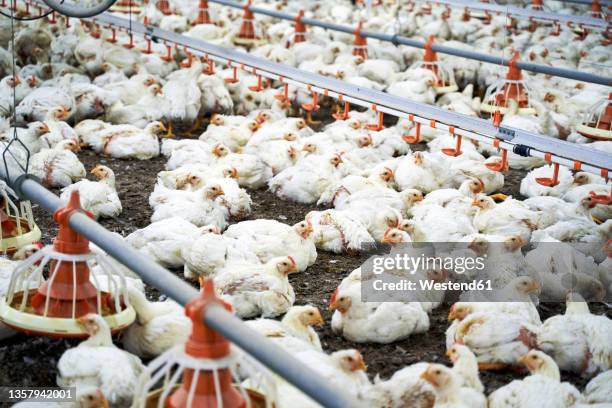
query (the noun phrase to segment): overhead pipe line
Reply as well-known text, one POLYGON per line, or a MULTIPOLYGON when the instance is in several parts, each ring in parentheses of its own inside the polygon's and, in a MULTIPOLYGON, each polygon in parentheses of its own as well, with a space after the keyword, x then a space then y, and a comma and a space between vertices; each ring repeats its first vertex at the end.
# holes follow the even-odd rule
MULTIPOLYGON (((541 74, 549 75, 608 86, 612 86, 612 77, 608 77, 591 73, 576 70, 526 62, 519 61, 515 64, 519 69, 541 74)), ((433 43, 433 51, 440 53, 502 66, 508 66, 511 59, 473 51, 433 43)), ((402 45, 424 49, 426 42, 409 38, 403 36, 363 30, 359 32, 362 37, 369 38, 392 43, 396 45, 402 45)), ((348 26, 300 16, 300 21, 307 26, 313 26, 354 35, 356 28, 348 26)), ((254 13, 289 21, 295 21, 297 16, 278 11, 250 5, 249 10, 254 13)), ((209 3, 214 3, 235 8, 244 9, 245 5, 231 0, 209 0, 209 3)), ((589 20, 598 20, 589 18, 589 20)))
MULTIPOLYGON (((612 168, 612 156, 604 152, 576 144, 532 133, 521 129, 497 126, 493 122, 445 110, 439 107, 419 103, 383 92, 359 87, 333 78, 326 77, 274 62, 243 52, 215 45, 187 36, 137 22, 132 22, 132 30, 149 38, 178 45, 180 49, 188 49, 194 54, 231 67, 237 66, 253 74, 338 99, 356 105, 376 110, 400 118, 406 118, 442 131, 448 131, 490 145, 495 145, 501 149, 507 149, 521 155, 542 158, 548 162, 601 175, 606 177, 612 168)), ((108 13, 89 19, 100 25, 106 25, 127 31, 130 23, 127 19, 108 13)))

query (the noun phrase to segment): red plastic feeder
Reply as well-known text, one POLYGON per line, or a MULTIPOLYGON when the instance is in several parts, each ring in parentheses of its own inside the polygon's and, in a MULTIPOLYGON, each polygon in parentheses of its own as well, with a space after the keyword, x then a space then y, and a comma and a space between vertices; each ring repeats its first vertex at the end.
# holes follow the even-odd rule
POLYGON ((302 21, 304 14, 304 10, 300 10, 294 21, 295 21, 294 30, 293 40, 293 44, 304 42, 306 41, 306 25, 302 21))
POLYGON ((430 70, 435 75, 435 83, 434 88, 438 94, 453 92, 458 91, 458 86, 455 80, 453 71, 446 68, 438 61, 437 54, 433 49, 434 37, 432 34, 424 45, 424 53, 423 60, 417 62, 410 67, 410 69, 414 69, 421 68, 430 70))
POLYGON ((106 256, 89 252, 89 241, 70 227, 68 221, 73 212, 82 212, 92 217, 80 207, 79 192, 74 190, 66 207, 59 210, 54 214, 54 219, 59 225, 59 230, 52 246, 44 247, 14 269, 6 298, 0 299, 0 319, 7 325, 30 334, 45 335, 55 337, 84 337, 88 335, 75 320, 89 313, 96 313, 103 316, 113 331, 125 328, 135 319, 135 313, 128 303, 124 277, 121 271, 108 269, 113 267, 102 257, 106 256), (117 296, 112 297, 107 290, 96 286, 103 278, 117 296), (95 264, 101 265, 102 271, 99 275, 91 275, 89 268, 95 264), (43 273, 47 269, 49 278, 43 281, 43 273))
POLYGON ((194 24, 212 24, 212 21, 210 17, 209 12, 208 1, 206 0, 200 0, 199 5, 198 16, 194 22, 194 24))
POLYGON ((251 1, 249 0, 243 8, 244 12, 243 13, 242 21, 238 35, 234 37, 234 43, 241 45, 248 46, 253 46, 257 44, 261 41, 261 38, 256 35, 254 24, 254 14, 250 9, 251 1))
POLYGON ((232 310, 231 305, 216 296, 212 279, 203 279, 202 284, 201 296, 188 304, 185 308, 185 313, 192 321, 192 332, 185 345, 178 345, 161 355, 150 363, 143 374, 135 393, 133 407, 163 406, 173 408, 201 407, 214 408, 243 408, 248 406, 256 408, 274 406, 276 391, 272 377, 263 367, 259 366, 245 354, 233 348, 228 341, 204 322, 203 317, 207 308, 212 306, 232 310), (265 395, 234 383, 234 375, 238 370, 259 385, 265 395), (162 387, 149 392, 149 387, 157 385, 158 379, 163 382, 162 387))
POLYGON ((172 14, 170 7, 169 1, 167 0, 157 0, 156 7, 157 5, 158 10, 164 14, 164 15, 168 15, 172 14))
POLYGON ((360 21, 354 33, 354 44, 352 52, 352 55, 362 57, 364 60, 368 58, 367 43, 367 39, 361 35, 361 31, 363 23, 364 22, 360 21))
POLYGON ((512 99, 518 103, 518 115, 534 115, 537 111, 530 105, 529 96, 531 93, 523 79, 522 73, 516 64, 520 57, 519 53, 515 52, 508 64, 508 72, 505 79, 489 87, 486 92, 481 107, 481 111, 492 114, 496 111, 500 111, 501 114, 506 114, 508 107, 508 101, 512 99))

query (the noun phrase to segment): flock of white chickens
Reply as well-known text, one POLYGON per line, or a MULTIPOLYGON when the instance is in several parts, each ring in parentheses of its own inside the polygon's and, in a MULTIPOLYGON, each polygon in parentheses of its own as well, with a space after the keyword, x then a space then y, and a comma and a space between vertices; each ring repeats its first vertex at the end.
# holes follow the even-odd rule
MULTIPOLYGON (((610 195, 610 182, 600 176, 560 167, 559 184, 549 188, 536 182, 537 177, 551 177, 553 169, 542 160, 508 153, 509 167, 526 171, 519 188, 524 200, 503 196, 505 175, 486 166, 502 162, 494 148, 464 140, 459 156, 446 155, 441 149, 456 147, 453 135, 423 127, 417 149, 406 141, 417 129, 405 118, 379 131, 367 128, 378 120, 375 112, 350 110, 348 118, 319 127, 296 115, 299 106, 310 101, 310 94, 289 86, 289 102, 275 98, 281 88, 253 89, 258 77, 239 71, 237 82, 229 81, 233 69, 216 67, 173 49, 173 61, 165 61, 166 46, 153 42, 151 55, 139 52, 148 45, 135 37, 135 48, 122 47, 128 38, 120 32, 111 43, 109 28, 90 36, 91 28, 60 17, 54 25, 42 20, 18 24, 15 42, 18 74, 12 76, 7 19, 0 20, 0 137, 5 147, 15 133, 30 152, 30 171, 47 187, 60 188, 63 201, 78 189, 83 207, 99 219, 119 217, 123 207, 116 188, 124 176, 101 164, 87 170, 77 156, 83 147, 116 159, 147 160, 162 155, 168 160, 150 196, 151 224, 124 237, 127 244, 169 269, 181 270, 191 282, 211 276, 219 293, 248 324, 342 390, 371 407, 456 407, 527 408, 612 407, 612 322, 607 316, 591 314, 585 299, 609 302, 612 291, 612 205, 593 198, 610 195), (298 304, 288 275, 305 271, 317 261, 317 250, 350 255, 378 243, 395 245, 413 242, 469 242, 468 256, 489 256, 496 294, 514 302, 493 302, 467 297, 450 306, 446 348, 452 367, 422 362, 405 367, 386 380, 368 378, 358 343, 392 343, 413 336, 427 336, 432 310, 446 307, 443 292, 418 302, 362 302, 362 269, 347 272, 330 300, 333 332, 355 344, 356 348, 327 354, 314 327, 325 324, 317 307, 298 304), (313 205, 304 220, 292 226, 272 219, 253 219, 249 190, 268 188, 280 199, 313 205), (518 369, 524 367, 530 373, 486 395, 478 370, 518 369), (539 296, 567 304, 566 313, 542 321, 534 300, 539 296), (560 378, 561 370, 591 378, 583 393, 560 378), (566 273, 574 273, 571 293, 560 279, 566 273), (12 109, 17 113, 18 128, 9 128, 12 109), (86 179, 88 170, 97 181, 86 179)), ((248 52, 275 61, 472 116, 479 116, 481 99, 474 92, 504 75, 504 70, 464 59, 438 56, 457 78, 461 91, 437 96, 431 71, 409 68, 423 51, 370 40, 367 59, 351 54, 353 36, 309 27, 307 42, 292 44, 293 24, 258 16, 254 23, 265 40, 248 52)), ((253 4, 295 13, 301 8, 311 17, 350 25, 364 19, 363 29, 426 38, 433 34, 439 43, 503 56, 517 49, 530 61, 610 74, 610 50, 595 31, 578 42, 569 28, 552 37, 550 27, 539 26, 532 31, 506 27, 506 17, 494 16, 489 24, 434 5, 430 14, 393 0, 367 9, 347 2, 280 2, 253 4)), ((145 359, 150 359, 186 339, 192 327, 182 308, 171 301, 148 301, 143 282, 127 270, 129 297, 138 317, 114 346, 107 323, 97 315, 80 319, 91 336, 59 359, 57 384, 79 386, 79 407, 129 407, 145 359)), ((531 102, 537 115, 521 116, 513 103, 501 124, 579 143, 591 142, 574 131, 589 105, 609 93, 609 88, 552 77, 533 76, 531 102)), ((151 1, 137 17, 155 25, 230 48, 240 26, 240 10, 210 8, 213 24, 191 24, 189 16, 197 15, 197 0, 172 0, 170 16, 162 14, 151 1)), ((278 407, 309 407, 318 405, 278 377, 278 407)), ((451 270, 422 270, 423 277, 438 282, 461 278, 451 270)), ((19 163, 26 164, 26 151, 13 144, 10 149, 19 163)), ((612 153, 612 141, 589 143, 594 148, 612 153)), ((3 260, 2 283, 8 283, 12 261, 3 260)), ((548 6, 560 12, 563 4, 552 0, 548 6)), ((17 253, 22 259, 36 247, 17 253)))

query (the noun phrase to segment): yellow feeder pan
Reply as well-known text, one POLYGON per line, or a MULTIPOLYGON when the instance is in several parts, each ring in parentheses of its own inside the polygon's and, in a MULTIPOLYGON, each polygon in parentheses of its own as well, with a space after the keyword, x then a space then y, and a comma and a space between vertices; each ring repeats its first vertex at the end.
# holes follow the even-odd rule
POLYGON ((608 97, 601 100, 589 108, 583 119, 582 123, 576 127, 576 131, 585 137, 599 141, 612 141, 612 93, 610 93, 608 97))
POLYGON ((40 240, 41 236, 41 231, 35 223, 32 212, 30 201, 18 201, 17 197, 13 191, 3 183, 0 187, 0 227, 0 251, 3 253, 13 253, 25 245, 33 244, 40 240))
POLYGON ((56 337, 87 337, 88 335, 77 322, 78 318, 90 313, 96 313, 106 319, 112 331, 116 332, 126 327, 135 320, 135 311, 129 304, 126 281, 122 271, 110 264, 102 254, 89 251, 89 240, 72 230, 68 222, 71 214, 76 211, 92 216, 81 208, 78 191, 74 191, 66 207, 60 209, 53 215, 60 227, 53 245, 47 246, 38 251, 14 268, 6 294, 0 301, 0 320, 8 326, 28 334, 56 337), (94 274, 90 272, 94 266, 98 266, 101 272, 94 274), (105 289, 100 283, 107 285, 105 289))
MULTIPOLYGON (((25 220, 21 219, 20 221, 22 233, 15 236, 4 237, 0 238, 0 252, 5 253, 12 254, 22 247, 40 241, 41 235, 42 235, 40 230, 36 224, 31 225, 25 220)), ((16 221, 18 220, 14 217, 9 217, 16 221)))

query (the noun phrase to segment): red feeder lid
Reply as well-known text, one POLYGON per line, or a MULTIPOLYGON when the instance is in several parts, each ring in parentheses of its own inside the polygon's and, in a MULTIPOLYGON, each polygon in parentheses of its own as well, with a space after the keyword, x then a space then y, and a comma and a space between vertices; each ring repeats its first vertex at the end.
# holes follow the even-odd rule
MULTIPOLYGON (((184 372, 181 387, 170 396, 166 402, 168 407, 177 408, 187 407, 193 380, 196 381, 194 393, 191 397, 191 407, 203 407, 220 408, 217 402, 220 398, 221 406, 231 408, 241 408, 246 407, 246 402, 240 393, 233 386, 231 373, 228 368, 220 368, 217 373, 218 381, 218 386, 221 396, 216 395, 217 389, 215 385, 215 374, 211 371, 201 371, 196 375, 195 370, 186 368, 184 372)), ((185 346, 185 353, 195 358, 220 359, 230 355, 230 342, 203 322, 203 318, 206 308, 211 305, 218 305, 231 312, 232 306, 218 297, 215 292, 213 282, 211 278, 203 280, 201 296, 188 304, 185 308, 185 313, 192 321, 192 332, 185 346)))
MULTIPOLYGON (((37 314, 44 315, 47 298, 47 293, 49 290, 49 306, 46 316, 64 318, 78 318, 88 313, 98 313, 97 290, 90 280, 90 272, 87 263, 83 261, 61 261, 55 260, 49 263, 49 272, 52 276, 38 288, 37 292, 32 298, 32 304, 37 314)), ((59 230, 54 242, 54 249, 58 252, 73 255, 85 254, 89 253, 89 241, 70 227, 69 222, 70 215, 75 211, 81 211, 92 218, 92 214, 83 210, 80 204, 79 191, 73 191, 66 207, 57 210, 54 215, 54 219, 59 225, 59 230)), ((103 304, 107 300, 103 299, 103 304)))

